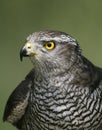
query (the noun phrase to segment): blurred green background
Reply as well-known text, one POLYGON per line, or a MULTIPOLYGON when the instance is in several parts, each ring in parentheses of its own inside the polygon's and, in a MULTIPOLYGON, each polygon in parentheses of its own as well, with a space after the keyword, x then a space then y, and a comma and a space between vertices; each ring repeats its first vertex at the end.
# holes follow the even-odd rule
POLYGON ((4 108, 6 102, 8 97, 12 91, 17 85, 25 76, 31 68, 33 66, 32 65, 27 58, 21 63, 19 59, 19 53, 20 49, 24 43, 26 37, 31 33, 35 31, 50 29, 53 30, 60 30, 68 33, 75 37, 79 42, 85 56, 89 59, 96 65, 101 67, 102 66, 102 62, 101 58, 102 54, 102 6, 102 0, 47 0, 0 0, 0 130, 15 130, 17 129, 7 123, 2 123, 2 119, 4 108))

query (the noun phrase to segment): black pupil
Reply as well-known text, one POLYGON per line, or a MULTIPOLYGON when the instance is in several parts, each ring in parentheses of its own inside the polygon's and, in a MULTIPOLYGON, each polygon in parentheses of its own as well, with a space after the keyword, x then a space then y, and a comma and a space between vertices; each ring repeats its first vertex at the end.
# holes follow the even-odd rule
POLYGON ((48 43, 47 46, 50 47, 51 47, 51 43, 48 43))

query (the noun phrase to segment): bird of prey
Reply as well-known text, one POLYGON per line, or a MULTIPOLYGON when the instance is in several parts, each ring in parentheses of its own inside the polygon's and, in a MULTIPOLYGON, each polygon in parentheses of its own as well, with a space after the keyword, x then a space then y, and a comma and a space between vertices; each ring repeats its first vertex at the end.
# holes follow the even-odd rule
POLYGON ((79 45, 77 41, 71 36, 63 32, 47 30, 43 31, 36 32, 27 37, 25 44, 22 48, 20 52, 20 59, 23 60, 23 57, 29 57, 33 65, 32 69, 25 78, 15 89, 10 96, 7 102, 4 113, 3 120, 8 122, 12 124, 20 130, 102 130, 102 69, 96 66, 83 56, 79 45))

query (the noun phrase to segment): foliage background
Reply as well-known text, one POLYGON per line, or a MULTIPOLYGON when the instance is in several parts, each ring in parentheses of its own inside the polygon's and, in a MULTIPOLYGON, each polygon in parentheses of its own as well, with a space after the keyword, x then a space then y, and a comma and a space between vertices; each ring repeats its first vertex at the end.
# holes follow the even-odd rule
POLYGON ((53 30, 60 30, 68 33, 75 37, 79 42, 85 56, 92 61, 95 65, 102 66, 102 59, 101 61, 102 53, 102 0, 47 0, 0 0, 0 130, 15 130, 17 129, 7 123, 2 123, 2 119, 4 108, 6 102, 8 97, 12 91, 17 85, 25 76, 31 68, 33 66, 32 65, 27 58, 21 63, 19 59, 19 53, 20 49, 24 43, 26 37, 31 33, 35 31, 50 29, 53 30))

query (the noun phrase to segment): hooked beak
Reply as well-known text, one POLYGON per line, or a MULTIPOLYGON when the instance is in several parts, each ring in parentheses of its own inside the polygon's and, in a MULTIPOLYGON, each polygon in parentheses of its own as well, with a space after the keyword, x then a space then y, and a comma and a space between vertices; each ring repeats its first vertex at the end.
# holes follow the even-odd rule
POLYGON ((20 53, 20 59, 22 62, 23 58, 24 57, 29 57, 34 56, 34 52, 32 51, 32 47, 31 43, 28 42, 21 48, 20 53))
POLYGON ((29 55, 28 56, 26 48, 22 47, 20 51, 20 60, 23 61, 23 57, 28 57, 29 55))

